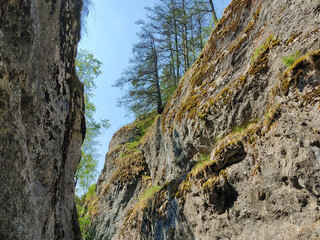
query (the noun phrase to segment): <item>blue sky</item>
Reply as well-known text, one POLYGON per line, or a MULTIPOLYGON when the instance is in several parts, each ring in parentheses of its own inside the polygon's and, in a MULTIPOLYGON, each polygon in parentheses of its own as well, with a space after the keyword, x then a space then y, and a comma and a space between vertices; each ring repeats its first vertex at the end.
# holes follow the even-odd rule
MULTIPOLYGON (((156 0, 93 0, 94 6, 88 18, 87 31, 87 35, 83 36, 79 45, 79 49, 85 49, 92 53, 97 59, 103 63, 102 69, 102 74, 96 80, 97 89, 94 90, 95 97, 91 100, 97 106, 96 119, 110 119, 111 126, 106 132, 99 137, 100 146, 97 146, 98 152, 100 156, 98 160, 98 168, 99 174, 104 165, 105 155, 108 149, 109 143, 114 133, 123 126, 133 121, 133 117, 127 116, 127 112, 123 109, 117 106, 117 101, 123 94, 121 89, 112 87, 115 81, 120 77, 122 72, 128 65, 128 61, 131 55, 132 46, 138 39, 136 34, 139 30, 135 23, 136 21, 145 17, 144 7, 148 6, 152 7, 156 0)), ((218 18, 220 18, 224 9, 231 0, 214 0, 218 18)))

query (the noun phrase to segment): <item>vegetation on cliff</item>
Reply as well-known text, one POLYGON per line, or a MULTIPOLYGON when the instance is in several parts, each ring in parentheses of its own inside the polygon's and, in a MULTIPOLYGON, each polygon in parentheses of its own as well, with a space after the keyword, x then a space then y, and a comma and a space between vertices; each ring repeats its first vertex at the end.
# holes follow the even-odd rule
POLYGON ((76 60, 76 69, 79 80, 83 83, 84 87, 85 121, 86 119, 86 134, 81 150, 81 158, 75 175, 76 193, 75 197, 76 201, 77 213, 81 232, 85 239, 91 239, 87 232, 89 226, 96 209, 95 203, 96 199, 95 191, 97 185, 93 184, 96 179, 98 173, 97 168, 97 152, 96 147, 98 143, 96 140, 103 130, 107 129, 109 126, 108 120, 95 121, 94 115, 96 108, 91 100, 94 95, 93 91, 96 87, 95 82, 94 82, 101 72, 100 70, 102 63, 96 59, 95 59, 93 55, 87 51, 79 49, 76 60))
POLYGON ((141 29, 138 34, 139 42, 134 45, 132 50, 133 56, 129 62, 129 66, 123 73, 121 78, 116 81, 115 86, 120 87, 127 86, 126 90, 127 94, 119 101, 120 105, 125 107, 136 115, 142 114, 150 111, 156 109, 159 114, 162 113, 165 104, 178 85, 180 79, 187 71, 196 59, 201 51, 212 28, 217 19, 214 7, 212 1, 162 0, 155 4, 153 8, 147 8, 147 21, 138 21, 137 23, 141 29))
POLYGON ((104 120, 96 121, 94 115, 96 108, 91 100, 94 95, 93 91, 96 87, 94 80, 99 76, 101 72, 100 68, 101 68, 102 63, 96 59, 95 59, 93 55, 87 51, 83 50, 79 50, 77 55, 76 62, 76 69, 79 79, 84 85, 84 98, 85 108, 86 130, 86 135, 81 149, 82 155, 77 171, 75 175, 75 181, 76 185, 77 193, 83 194, 87 192, 88 188, 93 184, 97 175, 97 152, 96 147, 98 143, 96 140, 103 130, 107 129, 109 126, 108 120, 104 120))
POLYGON ((97 203, 96 188, 96 184, 92 184, 88 189, 87 192, 80 197, 75 196, 75 201, 77 209, 77 214, 82 235, 85 240, 92 240, 94 239, 88 232, 89 227, 93 217, 97 214, 97 203))
POLYGON ((212 33, 207 45, 180 83, 162 113, 141 140, 128 142, 114 149, 118 154, 108 154, 106 166, 100 180, 100 189, 106 188, 100 202, 101 213, 94 225, 97 235, 114 239, 150 239, 181 238, 190 239, 235 238, 246 239, 264 237, 293 236, 293 238, 317 239, 319 235, 319 194, 317 189, 320 179, 318 166, 319 154, 319 75, 320 67, 319 46, 315 45, 319 37, 318 23, 314 21, 314 15, 318 16, 320 9, 310 10, 308 5, 294 4, 288 9, 288 3, 276 1, 270 2, 265 1, 235 0, 230 5, 212 33), (308 17, 310 25, 306 30, 298 24, 283 27, 282 21, 298 23, 308 17), (299 12, 299 16, 292 14, 292 8, 299 12), (109 224, 107 230, 100 227, 105 223, 109 224))

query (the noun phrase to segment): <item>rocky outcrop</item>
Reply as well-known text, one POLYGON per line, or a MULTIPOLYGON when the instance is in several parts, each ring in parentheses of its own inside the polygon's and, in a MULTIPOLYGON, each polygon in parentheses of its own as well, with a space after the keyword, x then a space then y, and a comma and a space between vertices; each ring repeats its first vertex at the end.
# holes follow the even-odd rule
POLYGON ((74 60, 76 52, 76 48, 80 35, 80 21, 81 1, 65 0, 46 1, 32 0, 25 1, 13 0, 2 0, 0 6, 0 184, 0 239, 11 240, 44 239, 48 240, 61 239, 81 239, 74 204, 74 182, 73 177, 81 155, 80 148, 83 140, 85 129, 83 114, 83 86, 76 77, 74 60))
MULTIPOLYGON (((320 70, 319 20, 320 14, 319 1, 233 0, 211 35, 208 43, 196 62, 181 81, 178 88, 168 103, 162 115, 157 118, 144 137, 136 144, 129 143, 126 136, 118 147, 113 146, 107 155, 105 167, 99 179, 97 191, 99 198, 97 205, 98 211, 93 220, 90 233, 96 239, 301 239, 319 239, 320 233, 320 70)), ((123 135, 128 136, 124 127, 123 135)))

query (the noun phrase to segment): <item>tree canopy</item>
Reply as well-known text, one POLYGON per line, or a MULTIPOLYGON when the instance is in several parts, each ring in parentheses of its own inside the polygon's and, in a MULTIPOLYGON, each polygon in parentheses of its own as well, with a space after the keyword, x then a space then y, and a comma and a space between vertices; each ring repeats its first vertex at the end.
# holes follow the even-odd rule
POLYGON ((76 173, 75 178, 77 192, 84 194, 94 181, 97 175, 97 151, 96 147, 99 143, 97 141, 97 137, 101 134, 103 130, 108 128, 109 124, 108 120, 95 120, 94 115, 96 109, 95 105, 91 102, 91 98, 94 96, 93 91, 96 87, 94 80, 101 74, 101 70, 100 70, 102 63, 96 59, 94 57, 92 54, 85 50, 79 50, 77 55, 76 62, 76 69, 79 79, 84 85, 84 97, 85 109, 86 131, 86 136, 83 144, 81 149, 82 153, 81 159, 76 173))
POLYGON ((146 8, 147 14, 146 21, 138 21, 137 23, 140 27, 140 31, 138 34, 139 41, 133 45, 132 51, 133 55, 129 61, 129 65, 120 78, 115 82, 114 86, 124 88, 126 92, 123 98, 119 100, 120 106, 124 106, 137 116, 155 109, 161 113, 167 100, 177 86, 180 79, 186 72, 197 58, 203 47, 217 19, 214 7, 212 0, 207 1, 201 0, 160 0, 151 8, 146 8))

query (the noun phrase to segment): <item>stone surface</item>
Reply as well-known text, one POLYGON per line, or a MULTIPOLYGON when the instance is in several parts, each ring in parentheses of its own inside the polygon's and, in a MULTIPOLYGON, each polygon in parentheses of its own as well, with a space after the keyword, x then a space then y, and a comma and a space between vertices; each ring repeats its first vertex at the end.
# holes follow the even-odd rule
POLYGON ((135 142, 137 135, 138 137, 140 133, 138 127, 133 123, 132 123, 118 130, 113 136, 109 144, 109 148, 108 151, 111 152, 117 147, 120 145, 131 142, 135 142))
POLYGON ((112 151, 107 154, 105 167, 98 181, 98 213, 93 220, 90 233, 97 239, 249 239, 320 239, 320 197, 319 193, 320 173, 320 47, 320 20, 319 2, 309 0, 285 1, 233 0, 211 35, 207 45, 196 62, 181 81, 179 86, 163 112, 140 142, 136 150, 144 156, 138 159, 135 154, 128 163, 128 145, 113 146, 112 151), (141 196, 150 185, 163 187, 144 203, 141 196), (293 66, 287 68, 282 59, 300 51, 301 57, 293 66), (210 160, 195 166, 204 155, 210 160), (136 169, 142 161, 145 167, 136 169))
POLYGON ((12 0, 0 0, 0 194, 0 239, 9 240, 45 239, 49 240, 66 239, 80 239, 78 223, 74 203, 74 175, 81 155, 80 148, 83 140, 85 129, 83 114, 84 110, 83 101, 83 86, 76 77, 74 60, 78 41, 80 36, 80 19, 81 1, 63 0, 30 0, 26 1, 12 0))

